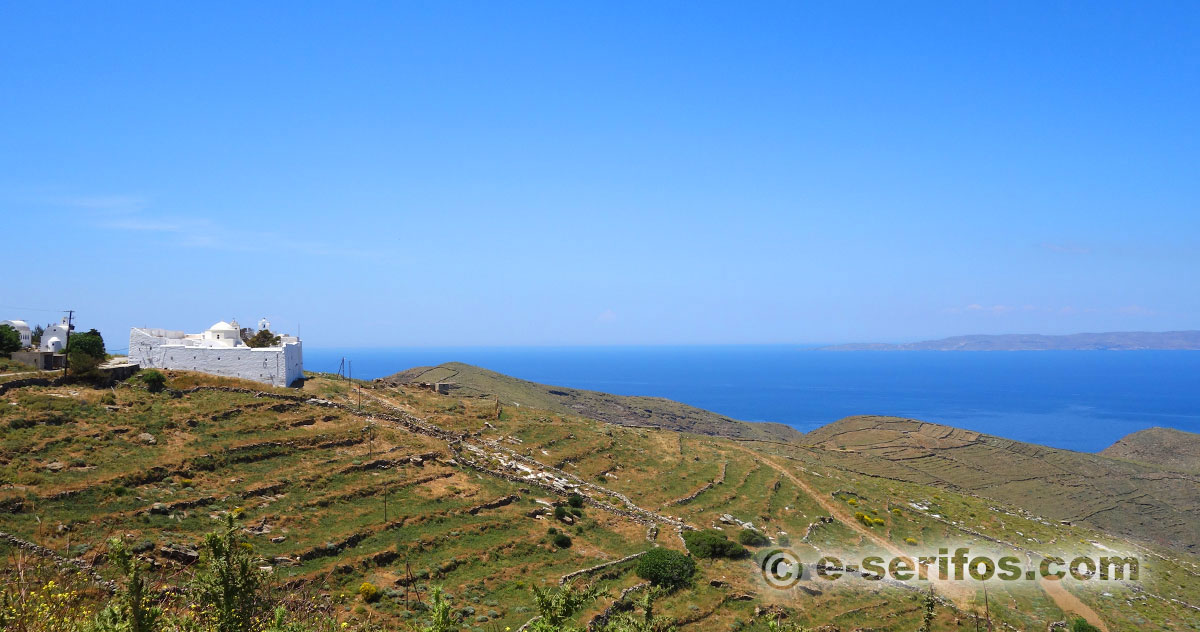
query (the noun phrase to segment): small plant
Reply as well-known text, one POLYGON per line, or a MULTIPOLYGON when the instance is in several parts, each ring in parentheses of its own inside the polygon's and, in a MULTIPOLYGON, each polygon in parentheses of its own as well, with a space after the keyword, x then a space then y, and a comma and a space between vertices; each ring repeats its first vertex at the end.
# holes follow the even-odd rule
POLYGON ((556 547, 565 549, 571 547, 572 543, 572 539, 564 533, 558 533, 553 537, 552 542, 556 547))
POLYGON ((911 537, 906 537, 904 541, 905 541, 905 543, 911 546, 915 546, 919 543, 918 542, 915 538, 911 537))
POLYGON ((1082 618, 1076 618, 1071 625, 1071 632, 1100 632, 1099 628, 1093 625, 1082 618))
POLYGON ((578 629, 572 624, 571 619, 582 610, 585 606, 603 593, 599 586, 594 585, 586 588, 580 588, 573 584, 552 588, 533 586, 532 591, 540 618, 528 627, 529 632, 574 632, 578 629))
POLYGON ((370 582, 363 582, 358 589, 358 593, 366 603, 374 603, 379 600, 381 594, 379 588, 370 582))
POLYGON ((576 493, 571 493, 568 497, 568 505, 573 508, 580 509, 584 506, 584 499, 580 494, 576 493))
POLYGON ((569 513, 566 507, 561 505, 555 507, 554 512, 554 517, 559 520, 563 520, 567 517, 569 513))
POLYGON ((893 508, 891 511, 892 514, 896 516, 902 516, 903 513, 901 509, 897 508, 893 508))
POLYGON ((433 588, 430 595, 429 613, 432 624, 421 629, 422 632, 455 632, 460 629, 451 604, 446 598, 442 587, 438 586, 433 588))

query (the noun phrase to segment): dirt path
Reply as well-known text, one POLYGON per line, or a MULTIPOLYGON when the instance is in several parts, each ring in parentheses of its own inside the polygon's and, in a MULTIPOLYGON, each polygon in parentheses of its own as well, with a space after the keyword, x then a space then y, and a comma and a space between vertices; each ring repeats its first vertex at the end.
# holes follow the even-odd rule
MULTIPOLYGON (((761 453, 742 446, 737 446, 737 448, 750 454, 786 477, 832 516, 836 518, 844 525, 893 555, 911 560, 910 555, 896 545, 856 520, 846 507, 814 489, 805 481, 793 473, 789 469, 761 453)), ((961 608, 968 609, 975 595, 973 590, 968 590, 963 585, 933 578, 929 580, 945 595, 961 608)))
MULTIPOLYGON (((845 507, 823 494, 819 493, 787 468, 761 453, 742 446, 736 446, 741 450, 749 453, 780 472, 795 484, 831 515, 837 518, 845 525, 898 557, 909 557, 899 547, 859 523, 845 507)), ((1039 585, 1058 607, 1065 612, 1081 616, 1090 623, 1105 632, 1109 632, 1105 623, 1096 612, 1064 588, 1060 581, 1048 581, 1041 578, 1039 585)), ((960 584, 934 580, 934 583, 958 605, 964 609, 969 609, 975 593, 960 584)))
POLYGON ((1054 602, 1057 606, 1065 612, 1083 617, 1087 621, 1104 632, 1110 632, 1105 623, 1096 612, 1071 593, 1062 585, 1062 581, 1049 580, 1042 578, 1038 583, 1043 590, 1054 602))

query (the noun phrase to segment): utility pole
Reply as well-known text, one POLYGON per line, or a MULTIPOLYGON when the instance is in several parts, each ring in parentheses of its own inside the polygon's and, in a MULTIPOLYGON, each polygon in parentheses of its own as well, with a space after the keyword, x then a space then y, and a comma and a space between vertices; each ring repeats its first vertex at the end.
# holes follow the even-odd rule
POLYGON ((68 314, 66 340, 64 346, 64 364, 63 375, 66 376, 69 368, 69 353, 67 353, 71 331, 73 327, 73 310, 67 310, 68 314))
POLYGON ((992 632, 992 624, 990 618, 990 611, 987 590, 985 586, 984 590, 985 602, 985 615, 987 622, 987 628, 988 632, 992 632))

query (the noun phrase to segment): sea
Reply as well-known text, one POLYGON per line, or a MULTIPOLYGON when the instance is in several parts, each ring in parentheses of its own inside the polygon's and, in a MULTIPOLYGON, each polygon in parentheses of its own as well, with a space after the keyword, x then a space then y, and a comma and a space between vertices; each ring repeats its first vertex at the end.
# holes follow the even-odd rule
POLYGON ((305 370, 337 372, 345 359, 355 378, 376 379, 407 368, 459 361, 535 382, 618 394, 665 397, 741 420, 780 422, 805 432, 850 415, 870 414, 900 416, 955 426, 1011 439, 1083 452, 1098 452, 1129 433, 1158 425, 1200 434, 1200 351, 835 352, 788 345, 734 346, 494 347, 333 349, 305 348, 305 370))

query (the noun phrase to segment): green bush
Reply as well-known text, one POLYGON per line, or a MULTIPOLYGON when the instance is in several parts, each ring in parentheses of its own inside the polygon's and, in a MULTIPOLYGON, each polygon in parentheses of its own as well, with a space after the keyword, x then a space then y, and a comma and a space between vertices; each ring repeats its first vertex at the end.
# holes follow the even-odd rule
POLYGON ((584 505, 584 499, 580 494, 576 493, 571 493, 568 497, 568 503, 570 507, 578 509, 582 508, 584 505))
POLYGON ((554 517, 559 520, 562 520, 566 518, 568 514, 568 509, 564 506, 556 506, 554 509, 554 517))
POLYGON ((764 546, 770 543, 769 538, 760 532, 754 529, 746 528, 741 531, 738 536, 738 542, 744 545, 751 546, 764 546))
POLYGON ((572 541, 570 537, 564 533, 559 533, 554 536, 552 541, 555 546, 559 548, 568 548, 572 546, 572 541))
POLYGON ((748 552, 739 544, 730 540, 720 531, 713 529, 706 529, 697 531, 685 531, 683 537, 687 548, 694 556, 705 559, 722 558, 737 558, 744 557, 748 552))
POLYGON ((161 392, 165 385, 167 377, 159 371, 154 369, 149 369, 141 372, 140 376, 140 380, 146 385, 148 390, 153 393, 161 392))
POLYGON ((1100 632, 1099 628, 1089 623, 1084 618, 1076 618, 1071 625, 1071 632, 1100 632))
POLYGON ((686 585, 690 581, 696 570, 696 564, 693 558, 676 551, 664 548, 654 548, 639 558, 636 567, 636 574, 641 578, 650 582, 654 585, 670 588, 686 585))

